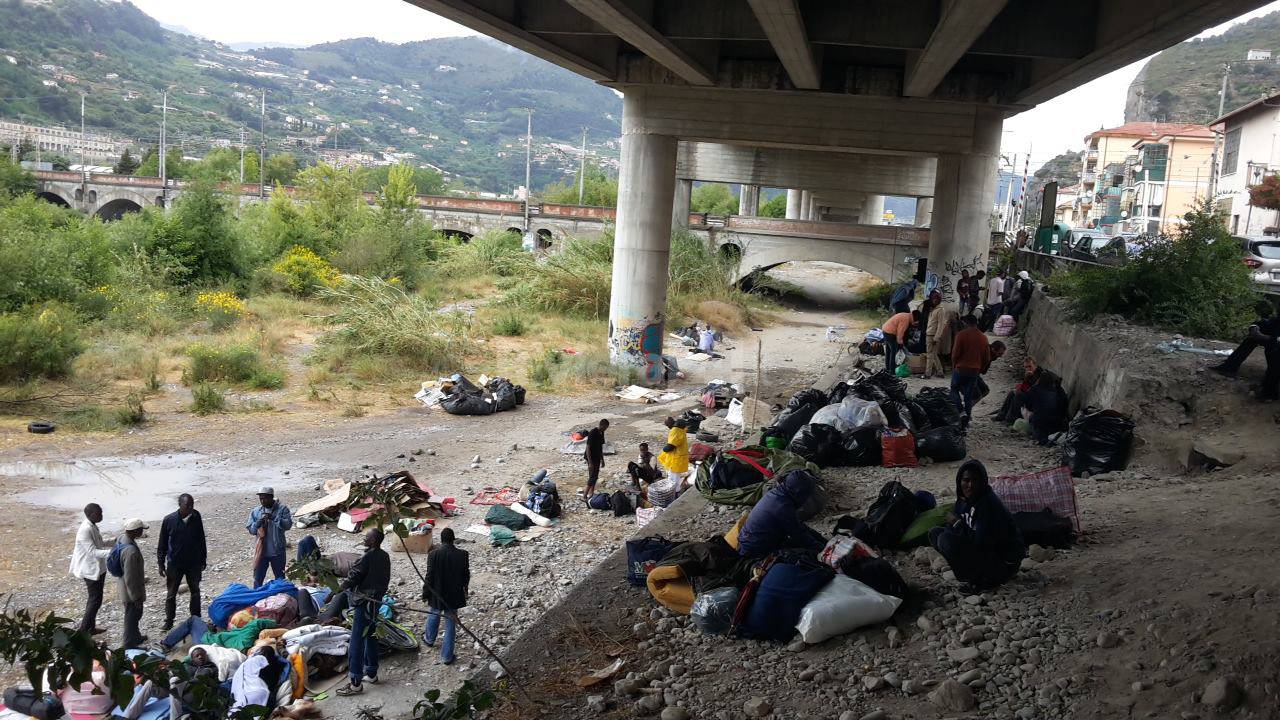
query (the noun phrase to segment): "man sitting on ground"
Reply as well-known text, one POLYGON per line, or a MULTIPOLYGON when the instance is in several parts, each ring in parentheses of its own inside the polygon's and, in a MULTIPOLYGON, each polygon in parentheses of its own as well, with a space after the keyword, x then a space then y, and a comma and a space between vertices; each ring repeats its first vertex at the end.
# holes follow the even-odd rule
POLYGON ((825 538, 810 528, 800 519, 799 511, 808 502, 815 491, 816 478, 807 471, 801 469, 789 472, 783 476, 777 486, 769 490, 752 509, 739 533, 739 554, 745 557, 764 557, 782 548, 795 547, 819 550, 826 544, 825 538))
POLYGON ((1025 416, 1030 426, 1032 438, 1040 445, 1049 445, 1049 437, 1061 430, 1066 420, 1068 409, 1068 399, 1058 379, 1048 372, 1042 372, 1034 385, 1028 392, 1023 404, 1025 416))
POLYGON ((1261 402, 1273 402, 1280 398, 1280 314, 1259 319, 1249 326, 1245 340, 1238 347, 1225 361, 1209 369, 1229 377, 1234 377, 1253 350, 1259 347, 1263 347, 1266 363, 1266 370, 1262 384, 1255 396, 1261 402))
POLYGON ((628 474, 631 478, 633 485, 637 490, 641 489, 641 482, 648 483, 655 481, 661 477, 661 472, 654 464, 654 458, 647 443, 642 442, 639 446, 639 454, 637 460, 628 462, 627 469, 628 474))
POLYGON ((1026 546, 1012 516, 989 486, 987 472, 981 461, 969 460, 960 467, 956 479, 957 503, 947 525, 929 531, 929 543, 947 560, 963 592, 971 594, 1002 585, 1016 574, 1025 555, 1026 546))

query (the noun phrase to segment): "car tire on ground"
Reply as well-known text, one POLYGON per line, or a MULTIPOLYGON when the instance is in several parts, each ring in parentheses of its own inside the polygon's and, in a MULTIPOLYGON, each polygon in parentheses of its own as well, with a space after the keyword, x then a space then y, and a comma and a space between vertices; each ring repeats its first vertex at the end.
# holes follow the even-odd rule
POLYGON ((48 422, 35 421, 28 424, 27 428, 29 433, 38 434, 48 434, 53 433, 56 428, 55 424, 48 422))

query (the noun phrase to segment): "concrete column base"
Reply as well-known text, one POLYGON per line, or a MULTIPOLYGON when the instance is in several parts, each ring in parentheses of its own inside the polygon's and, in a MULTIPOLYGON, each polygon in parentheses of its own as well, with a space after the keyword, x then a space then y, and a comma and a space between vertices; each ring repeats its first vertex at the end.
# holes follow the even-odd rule
POLYGON ((691 205, 692 180, 678 178, 675 182, 675 190, 673 199, 672 220, 672 229, 687 229, 689 225, 689 217, 691 205))
POLYGON ((802 195, 801 191, 794 189, 787 189, 787 202, 786 206, 785 219, 792 220, 800 219, 801 211, 801 199, 802 195))

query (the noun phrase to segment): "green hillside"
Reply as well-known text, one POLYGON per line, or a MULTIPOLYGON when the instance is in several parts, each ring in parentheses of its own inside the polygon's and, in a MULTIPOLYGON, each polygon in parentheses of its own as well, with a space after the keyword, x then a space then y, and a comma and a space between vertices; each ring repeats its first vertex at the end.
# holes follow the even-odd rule
POLYGON ((267 92, 267 132, 272 153, 286 151, 315 159, 315 145, 378 154, 401 151, 443 169, 465 184, 491 191, 508 191, 523 181, 525 106, 534 108, 535 188, 577 170, 576 148, 587 126, 591 155, 603 165, 616 161, 622 101, 614 92, 562 69, 485 38, 451 38, 395 45, 365 38, 295 49, 277 48, 240 52, 221 44, 167 30, 129 3, 100 0, 54 0, 42 4, 0 0, 0 52, 14 59, 0 58, 0 117, 41 124, 79 125, 80 93, 85 93, 88 128, 152 145, 158 136, 161 91, 170 90, 169 138, 197 157, 219 142, 238 141, 242 125, 249 131, 249 144, 257 144, 260 92, 267 92))
POLYGON ((1238 107, 1280 87, 1280 11, 1241 24, 1216 37, 1188 40, 1158 54, 1149 61, 1130 86, 1126 100, 1125 121, 1155 121, 1207 123, 1216 117, 1224 63, 1231 62, 1231 68, 1225 104, 1226 109, 1238 107), (1274 57, 1267 61, 1244 62, 1250 49, 1270 50, 1274 57))

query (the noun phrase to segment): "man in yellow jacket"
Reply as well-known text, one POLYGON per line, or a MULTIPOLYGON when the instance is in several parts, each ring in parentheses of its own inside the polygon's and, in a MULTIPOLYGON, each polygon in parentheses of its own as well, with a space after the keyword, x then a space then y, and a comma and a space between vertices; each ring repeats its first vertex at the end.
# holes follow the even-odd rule
POLYGON ((658 461, 668 472, 668 478, 682 478, 689 472, 689 449, 685 422, 668 416, 663 423, 669 430, 666 442, 662 452, 658 457, 658 461))

